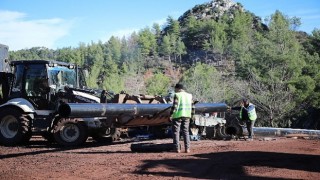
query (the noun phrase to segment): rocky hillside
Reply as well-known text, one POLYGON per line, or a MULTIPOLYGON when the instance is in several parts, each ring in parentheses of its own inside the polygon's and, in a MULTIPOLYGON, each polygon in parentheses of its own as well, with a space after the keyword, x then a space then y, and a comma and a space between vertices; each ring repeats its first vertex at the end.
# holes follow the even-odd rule
MULTIPOLYGON (((198 5, 188 10, 181 16, 177 20, 180 26, 180 32, 179 34, 187 49, 187 54, 183 56, 183 61, 190 63, 200 60, 204 60, 206 63, 209 62, 217 65, 217 66, 229 64, 234 62, 218 62, 218 59, 222 59, 223 54, 219 53, 217 54, 215 49, 211 51, 204 50, 204 43, 211 40, 215 34, 220 38, 226 38, 223 43, 226 44, 232 39, 234 34, 230 34, 233 27, 230 26, 235 18, 239 13, 246 14, 251 17, 252 21, 251 25, 249 25, 253 30, 261 32, 267 30, 267 26, 262 23, 261 18, 248 11, 246 11, 240 3, 236 3, 231 0, 212 0, 210 2, 198 5), (222 31, 225 33, 222 35, 217 33, 217 31, 222 31), (217 30, 219 28, 222 30, 217 30)), ((170 28, 175 29, 169 26, 163 29, 162 35, 166 35, 170 33, 170 28)))
POLYGON ((231 0, 211 0, 213 1, 204 4, 198 5, 187 11, 178 19, 181 23, 185 22, 185 21, 189 16, 193 16, 198 20, 208 19, 212 19, 219 20, 222 16, 226 14, 231 18, 233 17, 234 13, 236 10, 243 11, 245 11, 244 10, 243 6, 239 3, 235 3, 231 0))

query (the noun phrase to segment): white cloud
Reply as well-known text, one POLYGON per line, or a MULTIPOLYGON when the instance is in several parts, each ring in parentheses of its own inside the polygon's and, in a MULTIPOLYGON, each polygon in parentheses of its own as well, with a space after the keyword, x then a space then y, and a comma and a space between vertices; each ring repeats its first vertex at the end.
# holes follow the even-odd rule
POLYGON ((1 23, 5 22, 9 22, 13 20, 25 17, 25 14, 19 12, 7 11, 0 11, 0 21, 1 23))
POLYGON ((19 12, 9 11, 0 11, 0 43, 8 45, 10 50, 17 50, 27 48, 35 47, 39 47, 55 48, 55 42, 59 39, 67 35, 72 25, 72 21, 68 21, 58 18, 46 19, 26 20, 27 15, 23 13, 19 12))

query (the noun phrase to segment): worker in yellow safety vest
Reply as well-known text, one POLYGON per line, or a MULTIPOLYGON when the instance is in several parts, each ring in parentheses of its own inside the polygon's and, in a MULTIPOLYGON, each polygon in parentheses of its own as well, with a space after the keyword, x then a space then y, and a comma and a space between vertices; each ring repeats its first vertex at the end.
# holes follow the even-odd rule
POLYGON ((255 122, 257 118, 256 110, 255 109, 255 105, 251 103, 250 103, 248 99, 243 99, 241 102, 239 107, 233 107, 230 109, 235 110, 239 110, 240 112, 240 119, 246 123, 246 125, 248 132, 248 138, 249 140, 253 140, 253 129, 255 122))
POLYGON ((192 97, 192 94, 186 92, 184 89, 183 85, 179 83, 175 85, 175 93, 173 101, 173 105, 170 112, 171 116, 170 119, 172 122, 173 137, 173 141, 174 147, 176 152, 180 153, 181 149, 180 148, 179 137, 180 139, 180 127, 182 124, 183 138, 184 138, 185 152, 188 153, 190 152, 190 146, 189 127, 190 121, 193 116, 195 112, 195 109, 192 97))

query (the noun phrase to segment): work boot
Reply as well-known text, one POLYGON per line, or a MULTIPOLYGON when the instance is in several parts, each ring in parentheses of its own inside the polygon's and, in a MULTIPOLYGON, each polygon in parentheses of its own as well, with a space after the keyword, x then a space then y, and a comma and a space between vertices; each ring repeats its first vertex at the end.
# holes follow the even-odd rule
POLYGON ((191 152, 190 149, 186 149, 185 152, 186 153, 190 153, 191 152))

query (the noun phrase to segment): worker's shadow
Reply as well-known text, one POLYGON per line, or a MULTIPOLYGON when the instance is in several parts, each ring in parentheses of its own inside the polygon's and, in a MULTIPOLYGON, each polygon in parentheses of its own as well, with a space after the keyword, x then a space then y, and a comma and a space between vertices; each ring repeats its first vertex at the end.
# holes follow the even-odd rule
MULTIPOLYGON (((265 152, 250 151, 240 152, 233 152, 222 152, 206 154, 202 154, 190 155, 198 158, 196 159, 192 158, 188 159, 172 159, 150 160, 145 160, 143 165, 135 173, 137 174, 170 177, 182 177, 200 179, 263 179, 259 176, 254 174, 250 175, 246 173, 246 167, 253 167, 265 172, 265 167, 278 168, 282 169, 297 170, 312 172, 320 172, 320 168, 319 164, 320 160, 320 155, 315 155, 293 154, 287 153, 265 152), (164 166, 167 170, 163 171, 164 166)), ((265 177, 264 179, 279 179, 279 177, 265 177)))

